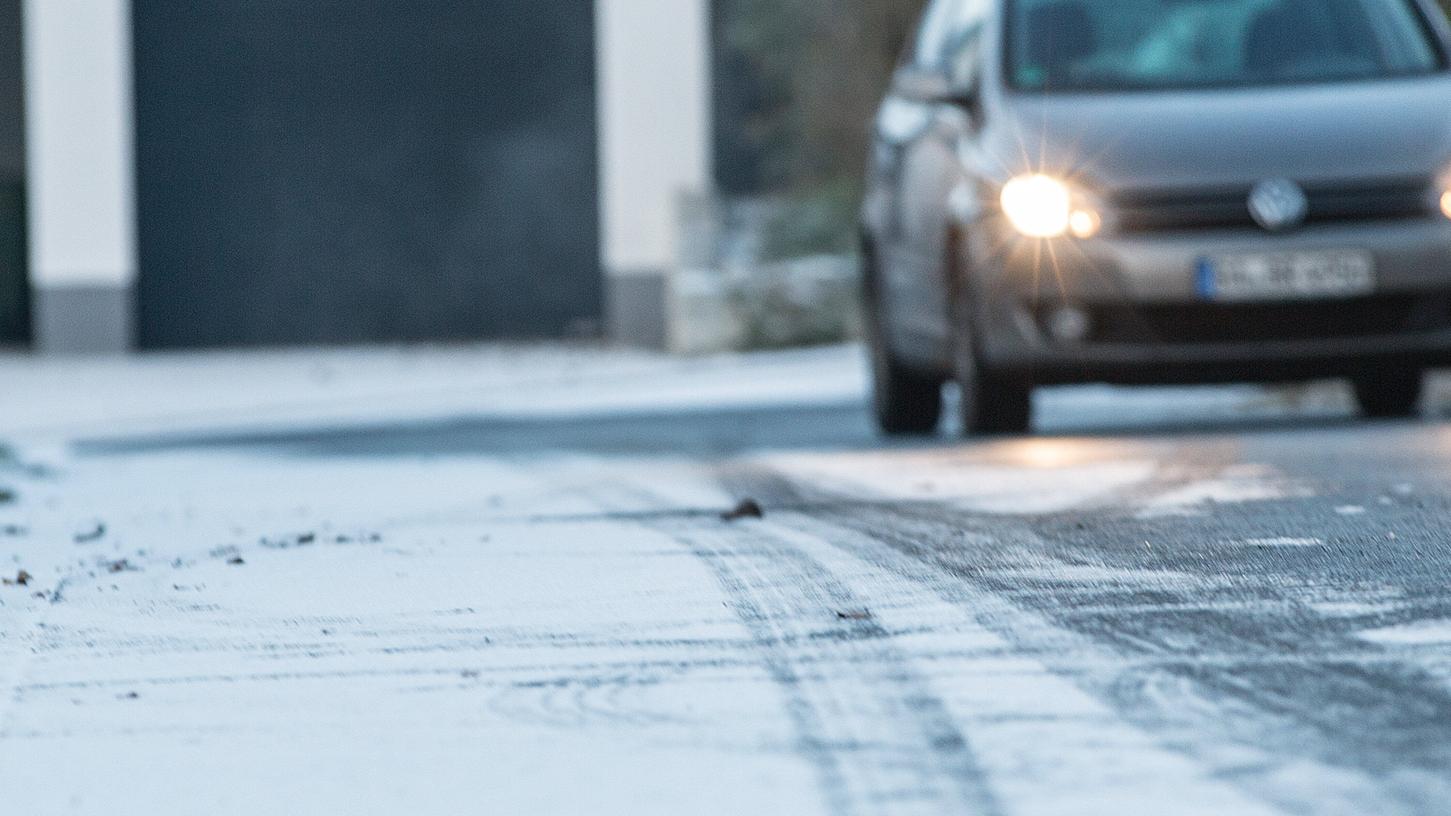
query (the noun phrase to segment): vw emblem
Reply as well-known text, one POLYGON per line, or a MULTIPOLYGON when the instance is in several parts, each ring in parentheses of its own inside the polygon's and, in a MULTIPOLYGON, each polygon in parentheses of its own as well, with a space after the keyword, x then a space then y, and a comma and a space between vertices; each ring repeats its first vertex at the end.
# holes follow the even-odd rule
POLYGON ((1303 189, 1295 182, 1285 179, 1272 179, 1260 183, 1252 190, 1249 200, 1249 210, 1255 221, 1267 231, 1280 232, 1300 226, 1308 216, 1309 202, 1303 189))

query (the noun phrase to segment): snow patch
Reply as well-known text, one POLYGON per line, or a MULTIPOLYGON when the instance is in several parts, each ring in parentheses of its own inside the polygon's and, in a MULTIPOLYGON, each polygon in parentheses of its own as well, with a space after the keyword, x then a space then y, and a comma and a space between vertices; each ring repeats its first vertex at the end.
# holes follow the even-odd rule
POLYGON ((1005 467, 1001 466, 961 471, 947 475, 935 490, 946 494, 957 506, 981 512, 1007 514, 1047 514, 1068 510, 1108 499, 1114 494, 1146 481, 1153 476, 1154 466, 1148 462, 1126 461, 1062 467, 1049 471, 1005 467))
MULTIPOLYGON (((1070 456, 1041 462, 1015 462, 992 456, 992 449, 962 450, 946 454, 940 451, 890 453, 790 454, 768 456, 768 464, 797 478, 854 495, 866 494, 885 500, 936 502, 975 512, 994 514, 1051 514, 1101 501, 1152 478, 1157 465, 1149 460, 1081 460, 1070 456)), ((1045 446, 1072 444, 1045 441, 1045 446)))
POLYGON ((332 428, 462 417, 530 418, 707 408, 839 403, 866 399, 867 376, 858 346, 684 359, 627 351, 586 348, 479 346, 429 349, 304 350, 295 352, 178 354, 37 361, 29 357, 0 355, 0 416, 5 417, 7 442, 55 444, 86 436, 204 431, 237 433, 307 424, 332 428))
POLYGON ((1359 633, 1361 639, 1380 645, 1412 647, 1417 646, 1435 646, 1451 644, 1451 620, 1429 620, 1405 625, 1369 630, 1359 633))
POLYGON ((1272 501, 1290 498, 1308 498, 1314 494, 1306 488, 1290 482, 1271 468, 1257 465, 1245 465, 1227 468, 1215 477, 1190 483, 1150 499, 1139 514, 1139 518, 1151 518, 1198 515, 1210 511, 1217 505, 1272 501))
POLYGON ((1274 537, 1270 538, 1260 538, 1248 539, 1243 542, 1245 546, 1257 548, 1312 548, 1324 546, 1324 540, 1317 538, 1274 537))
POLYGON ((1395 610, 1400 605, 1393 603, 1379 603, 1345 600, 1347 601, 1332 601, 1308 602, 1306 606, 1322 617, 1333 618, 1344 618, 1367 617, 1386 614, 1395 610))

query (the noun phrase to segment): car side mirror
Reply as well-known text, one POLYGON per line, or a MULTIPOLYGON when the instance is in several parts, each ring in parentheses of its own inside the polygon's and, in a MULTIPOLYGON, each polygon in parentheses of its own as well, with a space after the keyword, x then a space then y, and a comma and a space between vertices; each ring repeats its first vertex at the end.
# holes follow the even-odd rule
POLYGON ((959 106, 971 112, 976 112, 979 106, 980 98, 980 89, 976 82, 954 87, 950 82, 946 92, 938 101, 943 103, 959 106))
POLYGON ((979 112, 982 93, 981 75, 977 71, 955 70, 944 77, 944 93, 940 100, 945 103, 959 106, 975 115, 979 112))
POLYGON ((904 68, 894 76, 892 87, 894 95, 916 102, 925 103, 947 101, 952 91, 951 84, 945 75, 936 71, 911 68, 904 68))
POLYGON ((979 25, 963 33, 960 39, 950 49, 944 72, 948 86, 948 101, 960 106, 976 119, 982 112, 984 89, 984 79, 983 68, 985 64, 983 27, 979 25))
POLYGON ((977 110, 980 99, 980 84, 975 77, 954 78, 939 72, 914 69, 904 69, 895 76, 893 83, 893 93, 900 97, 922 103, 948 104, 973 112, 977 110))

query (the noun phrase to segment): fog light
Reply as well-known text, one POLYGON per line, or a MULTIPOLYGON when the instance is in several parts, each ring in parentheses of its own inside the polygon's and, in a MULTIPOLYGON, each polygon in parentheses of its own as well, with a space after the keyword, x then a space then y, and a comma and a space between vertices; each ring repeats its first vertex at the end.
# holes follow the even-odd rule
POLYGON ((1063 306, 1055 309, 1046 317, 1045 326, 1050 337, 1057 342, 1068 343, 1078 343, 1088 339, 1092 326, 1091 318, 1083 309, 1072 306, 1063 306))
POLYGON ((1451 190, 1447 190, 1441 197, 1440 202, 1440 206, 1443 213, 1448 219, 1451 219, 1451 190))
POLYGON ((1095 211, 1087 209, 1079 209, 1072 212, 1069 219, 1069 230, 1076 238, 1087 239, 1092 237, 1098 233, 1102 226, 1102 217, 1095 211))

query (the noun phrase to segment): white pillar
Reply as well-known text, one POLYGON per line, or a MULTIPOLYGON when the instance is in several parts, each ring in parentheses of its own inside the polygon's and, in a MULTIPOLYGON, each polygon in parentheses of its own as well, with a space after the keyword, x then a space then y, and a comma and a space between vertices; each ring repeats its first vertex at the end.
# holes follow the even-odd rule
POLYGON ((34 293, 34 325, 36 348, 43 352, 123 351, 131 345, 133 291, 137 267, 135 204, 131 13, 129 0, 25 0, 23 31, 27 96, 27 170, 31 276, 34 293))
POLYGON ((600 144, 602 259, 605 266, 610 332, 620 342, 662 345, 665 337, 665 293, 668 276, 679 265, 679 207, 685 198, 707 194, 712 189, 710 0, 596 0, 598 111, 600 144))

